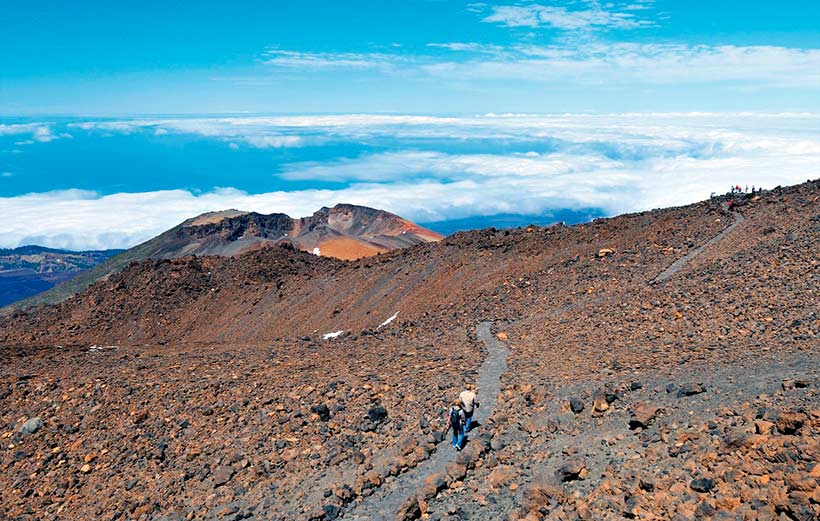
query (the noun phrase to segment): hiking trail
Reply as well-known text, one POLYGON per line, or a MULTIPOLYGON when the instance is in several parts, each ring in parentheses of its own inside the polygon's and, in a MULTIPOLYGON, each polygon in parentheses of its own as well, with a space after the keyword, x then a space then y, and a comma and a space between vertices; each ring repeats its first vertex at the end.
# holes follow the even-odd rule
MULTIPOLYGON (((446 473, 445 465, 456 458, 458 452, 450 447, 450 435, 446 432, 444 439, 427 460, 393 480, 390 491, 380 489, 346 512, 340 517, 352 520, 393 520, 402 503, 422 487, 426 478, 435 473, 446 473)), ((482 322, 477 325, 477 338, 484 343, 488 353, 479 370, 477 379, 478 395, 480 406, 476 410, 474 418, 479 422, 479 426, 472 431, 468 438, 475 438, 480 433, 487 421, 492 415, 496 406, 501 388, 501 375, 507 370, 507 357, 510 350, 492 334, 490 322, 482 322)))
POLYGON ((706 248, 719 242, 723 239, 740 224, 746 219, 741 213, 734 213, 735 221, 707 242, 699 247, 680 258, 671 264, 668 268, 652 279, 651 283, 660 283, 664 282, 673 276, 685 266, 689 262, 702 253, 706 248))

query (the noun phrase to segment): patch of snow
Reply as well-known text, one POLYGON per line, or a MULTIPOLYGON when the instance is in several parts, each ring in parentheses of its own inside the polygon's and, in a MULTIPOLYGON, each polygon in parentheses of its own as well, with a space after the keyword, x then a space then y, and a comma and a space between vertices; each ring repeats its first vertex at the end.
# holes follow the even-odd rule
POLYGON ((319 256, 321 255, 319 247, 315 247, 313 250, 313 254, 317 256, 319 256))
POLYGON ((113 345, 109 346, 101 346, 93 345, 88 348, 88 352, 100 352, 106 350, 114 350, 118 349, 118 347, 113 345))
POLYGON ((338 331, 324 334, 323 337, 324 340, 328 340, 333 339, 338 337, 344 333, 344 330, 340 330, 338 331))
POLYGON ((380 328, 385 326, 389 324, 396 319, 399 313, 398 311, 395 313, 378 326, 380 328))

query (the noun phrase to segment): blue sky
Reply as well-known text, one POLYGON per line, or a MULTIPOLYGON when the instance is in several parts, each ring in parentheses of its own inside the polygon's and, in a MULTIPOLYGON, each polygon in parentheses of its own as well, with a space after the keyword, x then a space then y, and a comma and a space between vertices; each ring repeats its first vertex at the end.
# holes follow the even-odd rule
POLYGON ((488 4, 452 1, 281 2, 75 1, 4 1, 0 17, 1 114, 110 114, 264 112, 380 112, 425 113, 498 112, 751 110, 798 111, 819 109, 817 56, 805 53, 820 48, 820 3, 806 0, 784 2, 676 0, 576 1, 488 4))
POLYGON ((78 249, 132 246, 198 213, 228 208, 307 215, 324 205, 347 202, 384 208, 421 222, 441 223, 442 228, 521 220, 544 222, 568 217, 584 218, 693 202, 738 183, 765 187, 817 178, 820 153, 820 8, 818 2, 592 1, 585 0, 493 3, 432 1, 315 2, 25 2, 5 0, 0 17, 0 212, 16 218, 0 222, 0 248, 32 243, 78 249))

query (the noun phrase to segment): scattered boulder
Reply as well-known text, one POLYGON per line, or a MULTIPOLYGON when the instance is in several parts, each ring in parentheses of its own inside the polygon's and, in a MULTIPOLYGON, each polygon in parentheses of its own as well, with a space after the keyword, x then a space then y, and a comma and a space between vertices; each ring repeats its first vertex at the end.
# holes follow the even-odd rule
POLYGON ((805 413, 793 411, 786 411, 779 414, 775 422, 775 426, 778 432, 787 435, 795 435, 802 427, 807 418, 805 413))
POLYGON ((428 500, 434 497, 447 486, 444 476, 440 473, 433 473, 425 479, 425 482, 422 493, 424 499, 428 500))
POLYGON ((562 482, 566 482, 575 480, 584 479, 588 473, 586 466, 585 458, 577 457, 569 460, 555 472, 556 478, 562 482))
POLYGON ((704 493, 708 493, 713 489, 715 485, 715 480, 708 478, 699 478, 697 479, 693 479, 690 483, 690 488, 697 492, 704 493))
POLYGON ((605 392, 601 388, 593 393, 593 413, 599 414, 605 412, 609 409, 609 401, 605 392))
POLYGON ((802 389, 807 388, 811 386, 811 382, 807 380, 795 380, 789 379, 782 382, 782 387, 784 391, 788 391, 796 389, 802 389))
POLYGON ((19 427, 19 432, 24 435, 28 435, 33 434, 43 427, 44 423, 40 417, 34 417, 29 419, 19 427))
POLYGON ((370 421, 377 424, 383 421, 387 418, 388 414, 386 408, 380 405, 369 408, 367 414, 370 421))
POLYGON ((324 404, 318 404, 311 407, 310 411, 318 416, 320 420, 325 422, 329 421, 330 417, 330 411, 327 405, 323 403, 324 404))
POLYGON ((422 513, 417 496, 412 495, 403 502, 399 508, 396 517, 396 521, 410 521, 418 519, 422 516, 422 513))
POLYGON ((702 384, 698 383, 689 383, 683 385, 679 387, 677 391, 677 395, 679 398, 693 396, 705 392, 706 388, 702 384))
POLYGON ((584 409, 584 403, 580 398, 576 397, 571 397, 569 401, 571 411, 576 414, 581 413, 584 409))
POLYGON ((652 404, 637 404, 634 408, 629 423, 629 429, 634 430, 639 428, 646 429, 662 409, 662 408, 652 404))
POLYGON ((322 509, 326 518, 329 519, 336 519, 339 515, 341 510, 339 506, 332 504, 327 504, 322 506, 322 509))
POLYGON ((454 461, 446 464, 445 468, 448 476, 454 481, 458 481, 463 479, 466 475, 467 471, 467 464, 456 461, 454 461))
POLYGON ((227 483, 233 477, 235 473, 233 468, 227 465, 223 465, 216 468, 213 473, 212 477, 215 488, 223 485, 227 483))

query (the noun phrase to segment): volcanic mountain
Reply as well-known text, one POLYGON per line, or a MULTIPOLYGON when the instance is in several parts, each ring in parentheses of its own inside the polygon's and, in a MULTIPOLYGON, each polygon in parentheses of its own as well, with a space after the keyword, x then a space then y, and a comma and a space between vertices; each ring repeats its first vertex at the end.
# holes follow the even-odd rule
POLYGON ((346 260, 351 260, 421 243, 441 240, 443 236, 386 211, 346 204, 339 204, 331 208, 324 207, 311 216, 295 219, 283 214, 266 215, 253 212, 230 211, 207 213, 186 221, 176 228, 156 246, 149 258, 172 258, 190 255, 210 255, 233 256, 279 242, 290 242, 298 249, 320 255, 346 260))
MULTIPOLYGON (((0 319, 0 519, 159 519, 430 520, 747 519, 820 520, 820 180, 753 194, 727 194, 690 205, 595 220, 581 225, 475 230, 349 262, 299 251, 291 241, 233 256, 192 256, 138 261, 59 304, 18 311, 0 319), (447 417, 452 402, 467 385, 478 386, 477 424, 461 451, 448 446, 447 417)), ((233 244, 257 224, 248 216, 243 227, 219 220, 208 244, 233 244)), ((186 234, 178 244, 197 243, 186 234)))
POLYGON ((348 204, 338 204, 331 208, 324 207, 309 217, 293 218, 281 213, 263 214, 233 210, 206 213, 188 220, 157 236, 116 256, 73 279, 46 292, 16 303, 14 307, 20 308, 30 305, 58 302, 86 288, 91 284, 120 270, 132 262, 150 259, 167 259, 191 256, 215 255, 232 257, 280 243, 289 243, 297 249, 317 255, 345 260, 351 260, 387 252, 394 249, 441 240, 442 235, 386 211, 348 204))

